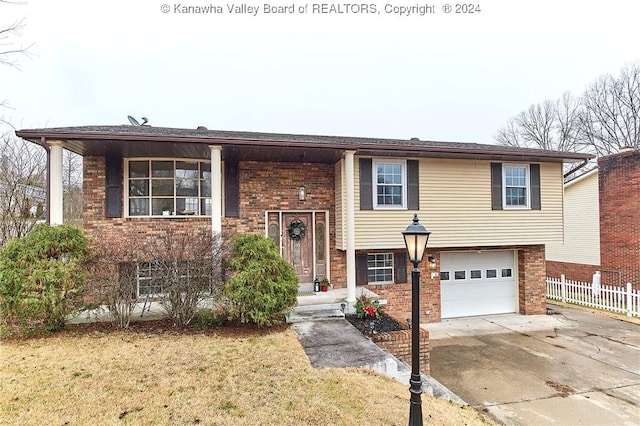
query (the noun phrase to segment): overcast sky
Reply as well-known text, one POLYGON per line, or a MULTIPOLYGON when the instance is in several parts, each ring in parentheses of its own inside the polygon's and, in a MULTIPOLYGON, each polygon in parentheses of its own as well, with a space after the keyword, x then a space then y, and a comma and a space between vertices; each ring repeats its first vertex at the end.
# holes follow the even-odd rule
POLYGON ((203 125, 210 129, 397 138, 493 143, 493 135, 508 119, 534 103, 557 98, 566 90, 579 95, 599 74, 616 73, 626 63, 640 60, 638 24, 640 0, 579 1, 561 0, 478 0, 480 13, 456 14, 456 3, 442 0, 432 3, 369 0, 368 7, 345 7, 345 3, 324 3, 326 9, 350 13, 313 13, 314 0, 284 0, 248 1, 244 4, 259 8, 257 15, 229 13, 228 6, 242 4, 224 0, 167 0, 111 1, 30 0, 23 6, 0 3, 0 29, 24 16, 26 25, 18 42, 33 45, 31 59, 20 59, 20 70, 0 65, 0 101, 7 100, 11 108, 0 108, 0 115, 18 128, 128 124, 127 115, 149 117, 149 125, 192 128, 203 125), (432 6, 427 14, 398 15, 396 6, 426 5, 432 6), (223 13, 183 13, 186 6, 220 6, 223 13), (265 6, 293 6, 295 14, 266 13, 265 6), (447 4, 454 10, 444 13, 447 4))

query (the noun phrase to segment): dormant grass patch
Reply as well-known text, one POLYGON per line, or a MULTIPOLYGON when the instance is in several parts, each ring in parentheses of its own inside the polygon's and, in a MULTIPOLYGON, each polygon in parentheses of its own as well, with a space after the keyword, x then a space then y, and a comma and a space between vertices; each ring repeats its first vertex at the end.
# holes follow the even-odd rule
MULTIPOLYGON (((219 425, 403 425, 408 422, 409 394, 407 386, 364 369, 333 369, 317 370, 311 367, 302 348, 291 329, 281 328, 276 330, 229 333, 222 329, 195 333, 96 330, 86 329, 80 332, 64 332, 52 337, 0 341, 0 424, 39 425, 123 425, 128 424, 161 425, 196 424, 219 425)), ((423 411, 426 423, 446 425, 473 425, 487 422, 477 411, 423 395, 423 411)))

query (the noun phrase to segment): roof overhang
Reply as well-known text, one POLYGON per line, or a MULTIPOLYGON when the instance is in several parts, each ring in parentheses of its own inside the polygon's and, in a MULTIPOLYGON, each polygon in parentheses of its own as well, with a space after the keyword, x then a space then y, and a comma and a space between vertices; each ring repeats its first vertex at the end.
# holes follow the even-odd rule
POLYGON ((66 149, 81 155, 103 155, 114 153, 129 157, 144 156, 160 156, 184 158, 206 158, 210 156, 209 146, 223 146, 223 158, 235 158, 241 160, 334 162, 341 158, 345 150, 353 150, 359 155, 372 156, 438 157, 443 158, 484 159, 506 161, 574 162, 595 158, 590 154, 561 152, 483 144, 451 142, 367 138, 222 131, 165 128, 146 126, 86 126, 76 127, 18 130, 15 135, 37 144, 46 145, 47 141, 63 141, 66 149))

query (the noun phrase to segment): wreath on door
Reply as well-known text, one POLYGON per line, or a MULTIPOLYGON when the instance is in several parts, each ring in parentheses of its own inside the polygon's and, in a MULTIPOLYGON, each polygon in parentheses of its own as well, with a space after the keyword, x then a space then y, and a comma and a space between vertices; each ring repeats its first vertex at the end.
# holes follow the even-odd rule
POLYGON ((303 222, 297 219, 292 221, 288 228, 288 233, 291 239, 296 240, 294 241, 299 241, 305 237, 307 231, 307 227, 303 222))

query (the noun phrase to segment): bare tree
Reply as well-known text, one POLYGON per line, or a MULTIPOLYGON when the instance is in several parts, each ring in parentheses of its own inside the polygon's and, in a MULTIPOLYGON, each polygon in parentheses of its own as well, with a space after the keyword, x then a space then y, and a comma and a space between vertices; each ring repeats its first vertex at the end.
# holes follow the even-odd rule
POLYGON ((82 160, 81 156, 65 149, 63 155, 63 208, 64 222, 78 226, 82 226, 82 160))
POLYGON ((222 257, 222 249, 219 237, 213 235, 207 229, 191 229, 180 231, 173 229, 168 229, 156 237, 151 250, 153 267, 159 272, 162 279, 158 281, 161 291, 161 304, 172 319, 175 325, 182 327, 189 325, 206 300, 210 300, 217 291, 222 279, 221 261, 222 257))
POLYGON ((587 88, 583 96, 583 108, 580 117, 580 124, 584 131, 585 138, 584 143, 589 149, 600 155, 615 153, 624 147, 633 147, 640 148, 640 63, 627 64, 621 71, 618 77, 607 75, 602 76, 587 88))
MULTIPOLYGON (((0 23, 0 65, 5 65, 17 68, 19 68, 18 57, 30 57, 29 49, 33 46, 31 45, 25 46, 16 40, 22 36, 22 31, 25 25, 25 19, 23 18, 8 24, 0 23)), ((26 4, 23 2, 0 0, 0 3, 4 3, 14 5, 21 5, 26 4)), ((5 100, 0 100, 0 106, 7 106, 7 101, 5 100)))
POLYGON ((501 145, 535 148, 558 151, 572 151, 579 147, 582 135, 579 123, 580 101, 567 92, 559 99, 555 101, 547 100, 541 103, 531 105, 528 110, 522 112, 508 121, 507 125, 498 131, 495 138, 501 145))
POLYGON ((617 152, 624 146, 640 148, 640 61, 625 66, 618 77, 603 75, 586 88, 585 92, 579 99, 566 92, 560 99, 532 105, 525 111, 510 119, 505 127, 499 130, 495 136, 496 141, 502 145, 539 148, 560 151, 581 151, 604 155, 617 152))
POLYGON ((6 133, 0 138, 0 244, 6 243, 9 239, 24 236, 33 226, 44 210, 45 198, 45 153, 43 149, 6 133))
POLYGON ((90 282, 86 295, 90 301, 96 302, 100 306, 95 312, 98 316, 106 310, 113 325, 118 328, 129 328, 134 311, 138 301, 138 263, 145 259, 150 248, 144 239, 133 244, 122 234, 116 234, 106 238, 100 238, 93 241, 90 247, 90 258, 87 264, 90 277, 90 282))

